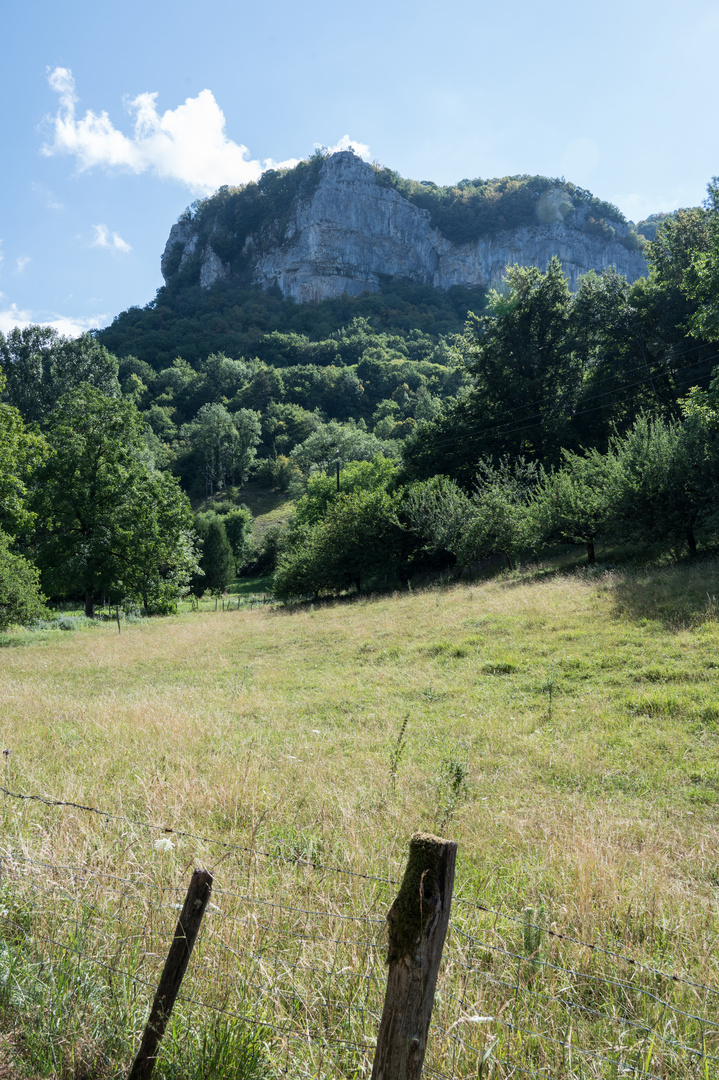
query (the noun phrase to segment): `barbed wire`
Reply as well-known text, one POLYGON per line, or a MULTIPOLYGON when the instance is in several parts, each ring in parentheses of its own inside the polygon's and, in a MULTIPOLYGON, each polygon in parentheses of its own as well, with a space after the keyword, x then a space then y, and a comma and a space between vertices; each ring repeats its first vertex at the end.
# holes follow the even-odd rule
MULTIPOLYGON (((343 874, 361 879, 397 886, 398 880, 322 864, 296 856, 283 855, 243 845, 233 844, 210 837, 119 815, 88 804, 58 799, 43 795, 14 792, 0 784, 0 793, 18 800, 37 802, 53 807, 78 809, 148 830, 170 834, 285 863, 305 865, 317 870, 343 874)), ((635 958, 597 943, 588 941, 536 923, 526 924, 523 918, 499 910, 481 901, 458 896, 453 898, 453 905, 464 905, 521 925, 528 925, 556 939, 572 943, 644 970, 658 977, 677 983, 681 983, 719 997, 719 989, 676 973, 663 971, 635 958)), ((359 916, 343 916, 337 913, 335 917, 342 919, 353 919, 380 924, 383 920, 359 916)), ((234 893, 238 897, 249 903, 266 903, 271 906, 274 902, 257 900, 244 894, 234 893)), ((148 887, 164 889, 181 893, 181 888, 170 886, 158 886, 148 883, 148 887)), ((328 916, 328 912, 316 912, 306 909, 296 909, 301 913, 328 916)), ((135 886, 139 883, 133 879, 115 878, 135 886)), ((449 925, 462 932, 455 919, 449 925)), ((76 872, 88 874, 88 869, 77 867, 76 872)), ((111 877, 104 871, 89 871, 111 877)), ((231 895, 232 890, 217 890, 231 895)))
POLYGON ((399 880, 328 865, 296 855, 291 856, 279 854, 248 846, 231 843, 207 836, 131 818, 104 810, 100 808, 67 800, 56 799, 43 795, 14 792, 0 784, 0 793, 17 800, 35 802, 55 808, 72 808, 80 810, 147 830, 156 831, 221 847, 227 850, 241 851, 253 857, 261 857, 280 862, 307 866, 318 871, 342 874, 352 877, 395 886, 399 884, 399 880))
MULTIPOLYGON (((285 1037, 304 1039, 310 1036, 315 1039, 325 1040, 329 1045, 355 1049, 365 1053, 372 1048, 374 1044, 362 1046, 344 1039, 330 1040, 320 1033, 295 1030, 291 1028, 283 1028, 262 1017, 258 1018, 231 1010, 213 1003, 204 1001, 179 992, 175 1000, 193 1004, 201 1008, 226 1015, 254 1026, 271 1030, 285 1037)), ((60 941, 48 934, 36 934, 33 939, 72 954, 100 967, 113 974, 126 979, 134 985, 140 986, 155 993, 156 983, 111 964, 70 944, 60 941)), ((12 920, 8 920, 15 930, 27 937, 27 932, 23 925, 12 920)), ((39 974, 34 977, 40 982, 39 974)))
MULTIPOLYGON (((498 1016, 484 1018, 499 1024, 512 1031, 535 1038, 538 1040, 560 1046, 564 1049, 570 1048, 572 1052, 622 1069, 631 1071, 636 1076, 652 1080, 664 1080, 664 1078, 623 1061, 614 1058, 610 1058, 598 1052, 584 1049, 576 1044, 513 1023, 498 1016)), ((473 1051, 476 1049, 460 1037, 445 1029, 438 1026, 437 1030, 447 1038, 454 1040, 459 1044, 473 1051)))
MULTIPOLYGON (((648 1034, 652 1030, 645 1025, 627 1018, 620 1018, 591 1008, 571 999, 541 991, 533 990, 533 997, 560 1004, 564 1008, 573 1009, 588 1015, 648 1034)), ((289 928, 280 928, 261 923, 255 922, 252 929, 265 931, 272 934, 281 933, 294 938, 299 941, 322 941, 344 946, 361 944, 366 947, 377 948, 376 943, 330 938, 323 935, 308 935, 289 928)), ((562 973, 636 991, 645 992, 643 988, 617 980, 611 980, 599 975, 592 975, 542 961, 536 961, 562 973)), ((495 977, 482 970, 455 959, 452 961, 492 985, 519 993, 526 993, 528 988, 495 977)), ((344 918, 336 913, 321 912, 314 909, 303 909, 288 905, 282 905, 275 901, 261 901, 262 905, 293 913, 299 913, 311 916, 322 915, 344 918)), ((300 968, 303 974, 309 971, 324 978, 338 974, 309 965, 304 961, 299 960, 285 968, 285 974, 288 975, 300 968)), ((460 935, 483 948, 488 948, 501 953, 514 960, 527 960, 519 954, 491 945, 460 929, 460 935)), ((695 1056, 703 1053, 695 1047, 691 1047, 677 1039, 670 1039, 659 1033, 660 1040, 675 1050, 680 1050, 695 1056)), ((669 1002, 650 993, 649 997, 656 1002, 702 1024, 709 1023, 713 1027, 712 1022, 677 1009, 669 1002)), ((244 923, 247 918, 234 916, 211 908, 208 914, 244 923)), ((380 982, 379 978, 365 975, 358 972, 342 972, 342 976, 380 982)), ((102 919, 108 914, 95 905, 89 905, 85 899, 82 908, 91 910, 102 919)), ((126 928, 129 924, 139 935, 147 931, 145 926, 123 923, 118 915, 112 916, 126 928)), ((254 898, 228 890, 226 894, 251 903, 254 898)), ((263 960, 267 958, 267 953, 243 954, 245 959, 263 960)), ((25 859, 44 868, 57 869, 56 864, 25 859)), ((225 949, 235 956, 239 955, 235 950, 220 941, 214 941, 213 944, 225 949)), ((440 991, 447 999, 459 1002, 458 996, 448 991, 440 991)), ((243 976, 241 980, 243 984, 252 985, 257 989, 265 989, 243 976)), ((704 1059, 708 1061, 719 1062, 719 1058, 704 1053, 704 1059)), ((177 905, 164 905, 160 910, 176 910, 177 905)), ((77 904, 77 897, 67 896, 67 901, 77 904)), ((293 1000, 301 1000, 295 995, 288 995, 293 1000)), ((362 1008, 371 1015, 376 1019, 376 1014, 362 1008)), ((281 993, 282 998, 288 998, 287 993, 281 993)), ((467 996, 466 986, 463 997, 467 996)), ((118 879, 125 882, 130 879, 118 879)), ((380 920, 372 920, 375 924, 380 920)), ((112 880, 118 880, 114 875, 112 880)))
MULTIPOLYGON (((481 940, 455 927, 456 932, 485 949, 493 951, 522 962, 528 962, 537 967, 542 967, 579 978, 595 982, 599 982, 635 992, 647 997, 678 1014, 719 1030, 719 1023, 714 1022, 687 1012, 674 1005, 666 999, 660 997, 644 987, 624 981, 609 978, 608 976, 585 972, 555 964, 540 957, 533 958, 481 940)), ((477 971, 482 970, 454 959, 459 964, 470 971, 477 971)))
MULTIPOLYGON (((546 1044, 548 1060, 552 1058, 550 1047, 632 1074, 638 1080, 661 1080, 646 1067, 628 1062, 621 1052, 618 1057, 558 1036, 519 1021, 501 1016, 494 1004, 491 1017, 474 1016, 477 987, 473 980, 512 996, 531 995, 532 1000, 559 1006, 567 1016, 577 1015, 577 1031, 590 1031, 594 1020, 619 1028, 622 1034, 608 1037, 612 1051, 632 1034, 692 1063, 719 1064, 719 1059, 704 1046, 705 1031, 719 1032, 719 1023, 688 1011, 633 979, 629 981, 571 967, 513 950, 502 942, 498 919, 629 965, 633 972, 678 985, 719 997, 718 989, 677 973, 667 972, 601 944, 590 942, 473 899, 457 895, 445 957, 445 977, 452 966, 463 972, 464 987, 459 995, 440 979, 438 1002, 445 1000, 446 1027, 433 1021, 435 1036, 453 1047, 454 1062, 458 1053, 487 1054, 457 1032, 457 1026, 480 1021, 500 1025, 508 1032, 546 1044), (650 1021, 593 1008, 576 999, 570 984, 564 993, 541 989, 477 966, 471 960, 475 948, 513 962, 558 973, 564 979, 578 980, 621 990, 615 999, 630 1001, 637 995, 686 1022, 680 1032, 703 1043, 701 1049, 670 1033, 677 1025, 661 1030, 650 1021), (500 945, 483 939, 465 927, 472 910, 493 917, 491 932, 499 937, 500 945), (588 1028, 578 1024, 586 1017, 588 1028)), ((256 995, 282 1013, 303 1006, 308 1019, 313 1015, 325 1034, 306 1027, 302 1031, 267 1020, 262 1009, 256 1017, 181 994, 177 999, 264 1028, 285 1039, 310 1041, 367 1054, 369 1046, 328 1035, 328 1021, 364 1029, 365 1022, 377 1023, 379 1016, 373 1004, 375 989, 381 981, 375 959, 383 947, 377 940, 341 937, 344 928, 364 926, 380 932, 387 921, 372 914, 345 914, 337 910, 337 897, 324 908, 306 906, 215 885, 197 951, 220 950, 247 964, 234 983, 234 993, 256 995), (234 931, 223 936, 218 927, 229 922, 250 931, 251 948, 233 948, 234 931), (318 966, 305 946, 317 944, 326 966, 318 966), (348 967, 339 950, 361 949, 348 967), (317 932, 320 919, 330 931, 334 922, 340 936, 317 932), (278 936, 298 946, 272 945, 278 936), (302 997, 301 980, 315 988, 302 997)), ((148 925, 154 937, 166 931, 154 922, 153 911, 165 915, 182 907, 169 899, 185 891, 181 887, 85 866, 57 863, 8 849, 0 855, 0 866, 50 885, 76 912, 62 919, 80 932, 99 932, 109 917, 121 929, 123 941, 147 938, 148 925), (148 913, 145 925, 123 918, 119 911, 109 911, 85 896, 70 893, 58 875, 79 875, 97 900, 102 892, 130 901, 137 892, 148 913)), ((300 856, 284 855, 127 817, 83 803, 18 792, 0 786, 7 797, 60 809, 70 808, 143 829, 169 834, 271 860, 388 885, 398 885, 394 879, 322 864, 300 856)), ((117 967, 78 947, 38 933, 36 941, 70 952, 154 992, 155 983, 117 967)), ((538 1066, 531 1070, 492 1054, 490 1059, 513 1074, 551 1078, 551 1070, 538 1066)), ((141 951, 143 965, 161 959, 156 952, 141 951)), ((427 1066, 425 1072, 445 1080, 451 1077, 427 1066)))
MULTIPOLYGON (((719 1063, 719 1057, 713 1056, 656 1031, 643 1022, 594 1009, 570 998, 532 988, 532 998, 542 1000, 550 1004, 556 1003, 564 1007, 624 1028, 630 1028, 657 1038, 672 1048, 684 1050, 691 1054, 702 1054, 709 1061, 719 1063)), ((517 983, 513 983, 476 968, 468 969, 484 981, 515 993, 527 993, 528 988, 517 983)), ((463 1008, 467 997, 467 988, 466 986, 462 998, 450 991, 442 990, 443 996, 456 1002, 463 1008)))
POLYGON ((687 977, 663 971, 634 958, 608 948, 599 944, 586 941, 537 923, 527 922, 519 916, 501 912, 478 901, 473 901, 460 897, 453 897, 453 904, 467 905, 517 924, 542 932, 556 939, 570 942, 581 946, 595 952, 601 953, 612 959, 620 960, 632 966, 641 968, 649 973, 671 981, 683 983, 705 991, 719 997, 719 989, 714 988, 687 977))
MULTIPOLYGON (((280 911, 339 920, 345 922, 359 922, 374 926, 382 927, 386 926, 386 920, 371 916, 346 915, 327 909, 305 909, 275 901, 255 897, 219 887, 213 884, 213 900, 226 896, 235 898, 250 905, 268 907, 280 911)), ((57 864, 44 860, 35 860, 25 856, 13 854, 0 855, 0 865, 4 861, 15 862, 57 871, 82 874, 91 877, 104 877, 121 884, 139 886, 148 890, 182 894, 186 891, 185 887, 174 886, 127 878, 73 865, 57 864)), ((221 911, 214 902, 207 912, 223 918, 237 919, 241 918, 221 911)))

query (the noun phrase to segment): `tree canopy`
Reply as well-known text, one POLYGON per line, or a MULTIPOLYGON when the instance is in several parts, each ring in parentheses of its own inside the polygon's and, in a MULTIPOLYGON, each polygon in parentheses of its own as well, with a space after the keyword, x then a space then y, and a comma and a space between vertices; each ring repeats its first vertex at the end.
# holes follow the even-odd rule
POLYGON ((164 611, 173 606, 196 566, 189 501, 169 474, 158 471, 151 460, 141 419, 134 404, 128 399, 109 397, 88 384, 60 399, 47 430, 48 458, 39 471, 33 507, 37 515, 35 546, 46 587, 55 595, 84 594, 86 615, 92 616, 97 595, 129 596, 141 601, 148 610, 164 611))

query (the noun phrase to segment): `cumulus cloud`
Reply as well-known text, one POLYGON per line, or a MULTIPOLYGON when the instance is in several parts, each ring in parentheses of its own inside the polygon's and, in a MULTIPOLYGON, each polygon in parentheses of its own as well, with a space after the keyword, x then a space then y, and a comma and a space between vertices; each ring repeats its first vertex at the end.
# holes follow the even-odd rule
POLYGON ((34 324, 49 325, 62 335, 73 338, 77 337, 89 330, 107 325, 111 317, 108 313, 97 314, 89 317, 80 317, 66 316, 56 313, 35 313, 28 309, 21 309, 14 303, 8 304, 8 298, 0 292, 0 332, 6 334, 16 327, 21 328, 34 324))
POLYGON ((352 139, 346 133, 337 143, 330 147, 323 148, 318 142, 314 144, 314 149, 326 149, 328 153, 332 154, 352 149, 359 157, 369 162, 371 156, 369 146, 352 139))
POLYGON ((115 232, 111 232, 105 224, 92 225, 95 235, 91 245, 92 246, 118 251, 124 254, 127 254, 132 251, 132 246, 128 243, 115 232))
POLYGON ((15 274, 22 274, 26 267, 32 260, 30 256, 21 256, 16 259, 16 265, 15 274))
POLYGON ((229 139, 225 131, 225 117, 210 90, 206 89, 173 110, 159 113, 156 102, 157 93, 145 92, 125 102, 134 119, 133 132, 129 136, 116 128, 107 113, 88 110, 82 115, 77 115, 78 98, 70 69, 59 67, 48 73, 49 84, 59 97, 59 108, 51 120, 52 138, 42 149, 47 156, 68 153, 75 158, 79 172, 98 167, 123 170, 136 174, 150 172, 162 178, 179 181, 196 193, 207 194, 224 184, 243 184, 257 179, 266 168, 296 165, 296 159, 284 162, 250 160, 248 148, 229 139))

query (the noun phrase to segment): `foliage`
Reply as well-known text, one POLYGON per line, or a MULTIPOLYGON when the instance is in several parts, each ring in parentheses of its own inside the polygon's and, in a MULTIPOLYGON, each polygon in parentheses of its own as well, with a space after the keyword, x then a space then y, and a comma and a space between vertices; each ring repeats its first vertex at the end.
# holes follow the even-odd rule
POLYGON ((274 290, 243 288, 220 282, 207 291, 196 284, 159 288, 156 298, 143 308, 133 307, 119 314, 110 326, 96 334, 96 339, 121 358, 132 355, 156 371, 170 369, 178 354, 195 366, 212 353, 220 352, 229 357, 255 357, 276 367, 312 364, 320 366, 336 363, 342 341, 335 337, 357 317, 370 320, 375 333, 386 333, 405 342, 413 360, 422 360, 443 336, 460 332, 469 311, 482 308, 483 290, 455 286, 446 291, 397 279, 380 282, 380 291, 355 297, 343 296, 319 302, 297 303, 274 290))
POLYGON ((297 598, 322 592, 340 592, 354 588, 358 590, 377 573, 392 573, 401 557, 402 548, 401 529, 397 520, 395 499, 384 489, 356 490, 350 494, 341 493, 329 503, 322 519, 313 525, 298 525, 279 559, 273 585, 274 594, 281 599, 297 598))
POLYGON ((467 488, 472 484, 480 458, 525 455, 537 460, 552 461, 571 435, 571 420, 581 386, 581 363, 568 341, 571 296, 559 262, 555 257, 544 274, 534 267, 512 267, 507 271, 505 292, 492 291, 485 314, 470 317, 461 355, 472 387, 433 421, 421 423, 403 455, 413 475, 425 478, 439 471, 455 477, 467 488))
POLYGON ((227 535, 224 518, 211 511, 198 513, 195 518, 195 529, 201 551, 198 572, 192 577, 191 588, 193 595, 200 596, 206 591, 215 596, 222 594, 233 579, 235 566, 235 555, 227 535))
POLYGON ((22 556, 11 552, 9 537, 0 531, 0 632, 7 630, 12 624, 26 624, 47 615, 43 597, 40 591, 38 570, 22 556))
POLYGON ((315 475, 309 478, 306 494, 301 497, 295 507, 295 524, 303 526, 313 526, 322 520, 330 505, 340 494, 353 495, 359 492, 384 490, 389 491, 396 487, 400 470, 398 463, 381 455, 376 455, 372 460, 350 461, 341 468, 339 476, 339 490, 335 475, 315 475))
POLYGON ((238 576, 242 568, 249 560, 253 552, 253 541, 254 521, 251 511, 246 507, 237 507, 230 510, 223 518, 226 535, 232 551, 235 572, 238 576))
POLYGON ((422 537, 428 547, 435 552, 448 552, 457 560, 459 553, 463 548, 463 538, 471 510, 471 501, 466 493, 453 479, 439 475, 426 480, 410 483, 404 492, 403 511, 409 526, 418 536, 422 537))
POLYGON ((256 447, 260 440, 260 422, 256 413, 247 409, 241 409, 231 415, 223 405, 216 403, 203 405, 192 423, 185 431, 185 435, 197 453, 205 476, 208 494, 212 494, 215 489, 222 490, 228 482, 236 480, 243 482, 247 479, 256 454, 256 447))
POLYGON ((535 542, 533 520, 528 508, 537 483, 538 469, 536 463, 527 463, 521 457, 511 462, 506 456, 495 466, 488 462, 480 462, 477 474, 475 490, 471 500, 471 512, 459 545, 458 558, 463 565, 498 554, 502 555, 511 569, 517 556, 535 542))
POLYGON ((614 454, 602 454, 595 449, 582 454, 563 451, 561 467, 549 473, 542 471, 540 482, 532 508, 537 524, 537 531, 544 542, 579 543, 586 545, 589 564, 595 563, 594 542, 600 533, 607 530, 615 516, 617 499, 621 496, 623 475, 619 458, 614 454))
POLYGON ((328 471, 336 462, 345 463, 351 461, 370 461, 378 455, 389 457, 395 456, 394 447, 366 431, 365 427, 353 422, 342 424, 335 422, 329 422, 310 436, 292 451, 290 458, 307 478, 315 471, 328 471))
POLYGON ((0 331, 0 367, 7 381, 5 392, 8 401, 17 408, 25 421, 44 423, 55 409, 61 397, 87 383, 107 394, 116 394, 118 390, 118 362, 104 345, 87 333, 75 339, 64 338, 49 326, 32 325, 24 328, 14 328, 5 337, 0 331))
POLYGON ((92 616, 97 593, 113 594, 141 600, 148 610, 167 611, 177 600, 196 564, 191 537, 191 516, 189 503, 171 476, 156 471, 149 457, 142 422, 134 405, 127 399, 109 397, 87 384, 62 398, 47 428, 48 458, 39 472, 32 505, 38 516, 35 546, 45 585, 53 595, 84 594, 86 615, 92 616))
POLYGON ((464 179, 454 186, 442 187, 428 181, 418 182, 404 179, 390 169, 377 167, 376 174, 379 183, 393 188, 410 201, 430 213, 432 224, 449 239, 456 243, 466 243, 495 235, 499 232, 561 221, 587 232, 613 236, 619 225, 619 239, 634 249, 638 245, 618 208, 593 196, 590 192, 562 179, 525 175, 510 176, 488 180, 478 179, 464 179))
MULTIPOLYGON (((42 437, 27 430, 17 409, 11 405, 0 403, 0 510, 0 528, 13 535, 29 527, 34 517, 28 507, 28 481, 42 459, 45 449, 45 442, 42 437)), ((0 395, 4 388, 5 376, 0 371, 0 395)))
POLYGON ((702 224, 704 228, 701 237, 702 243, 695 243, 688 249, 691 261, 684 271, 682 286, 684 291, 698 306, 692 317, 691 328, 695 336, 713 341, 719 340, 719 177, 714 177, 709 185, 702 224))

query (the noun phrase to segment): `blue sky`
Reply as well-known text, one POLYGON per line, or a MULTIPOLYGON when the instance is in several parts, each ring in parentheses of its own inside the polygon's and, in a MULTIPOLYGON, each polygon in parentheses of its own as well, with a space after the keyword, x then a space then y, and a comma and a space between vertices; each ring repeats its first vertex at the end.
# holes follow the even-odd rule
POLYGON ((719 131, 716 70, 719 53, 719 5, 707 0, 626 0, 493 3, 460 0, 445 6, 423 0, 366 0, 361 6, 310 0, 300 3, 217 0, 207 7, 184 0, 127 0, 122 7, 79 1, 62 4, 31 0, 6 7, 0 75, 2 147, 0 237, 0 330, 29 322, 48 322, 69 333, 106 324, 124 308, 149 302, 160 284, 159 259, 171 226, 188 203, 222 184, 254 179, 268 163, 290 162, 347 138, 404 176, 447 184, 469 177, 533 173, 564 177, 617 204, 630 219, 701 202, 710 176, 719 173, 719 131))

